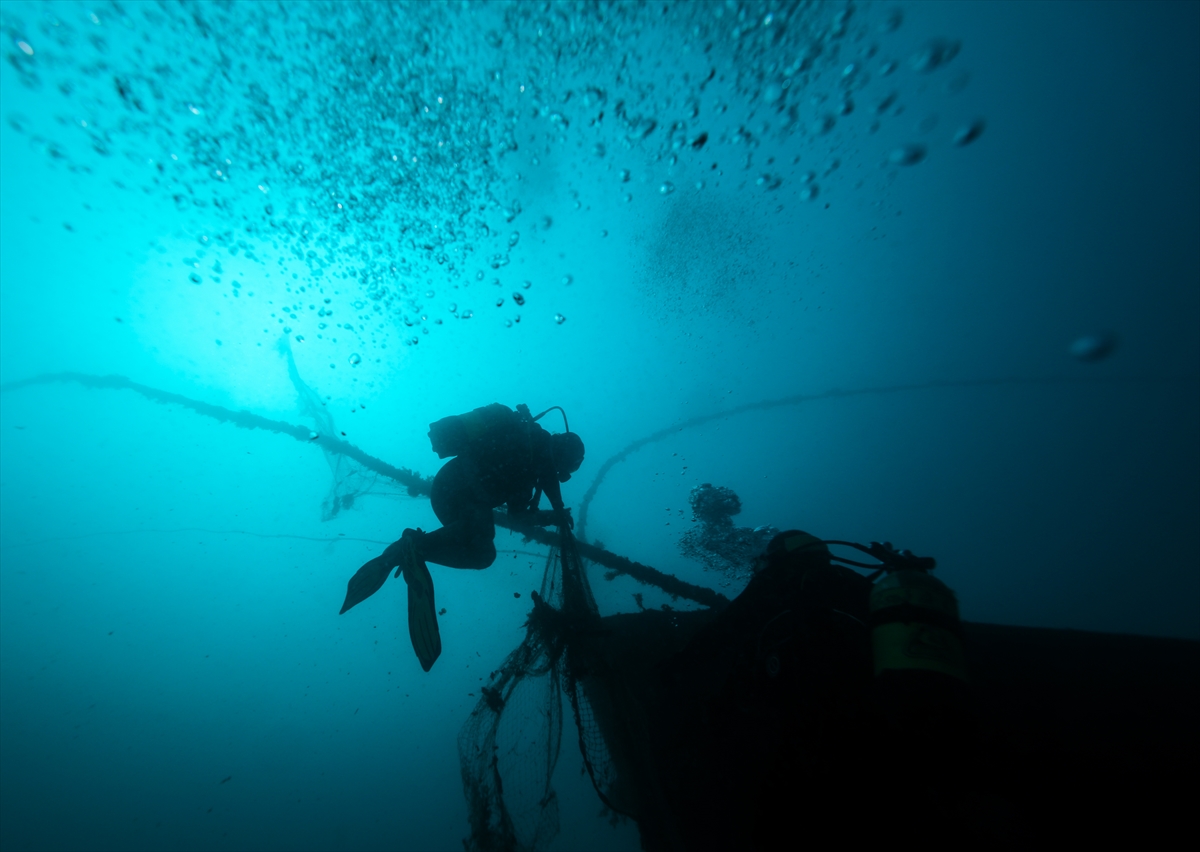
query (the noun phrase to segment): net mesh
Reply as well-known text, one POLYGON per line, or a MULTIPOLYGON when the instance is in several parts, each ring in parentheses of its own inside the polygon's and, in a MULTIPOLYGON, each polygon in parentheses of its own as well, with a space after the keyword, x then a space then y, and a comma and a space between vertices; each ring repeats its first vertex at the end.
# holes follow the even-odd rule
POLYGON ((570 530, 561 530, 559 544, 548 554, 540 592, 527 622, 525 639, 491 676, 482 696, 461 730, 457 744, 471 830, 467 850, 535 850, 543 848, 558 834, 558 800, 551 783, 561 748, 564 693, 569 701, 579 734, 579 744, 587 771, 604 805, 618 811, 611 796, 618 788, 619 778, 598 719, 596 700, 605 701, 604 668, 591 640, 599 635, 599 613, 570 530))
POLYGON ((341 511, 351 509, 362 496, 372 495, 395 497, 404 496, 388 488, 394 484, 390 479, 368 468, 358 461, 321 443, 318 439, 322 436, 332 437, 338 434, 334 419, 325 402, 301 377, 295 362, 288 337, 284 336, 277 342, 277 348, 286 360, 289 379, 296 390, 300 409, 315 425, 313 440, 318 442, 331 472, 332 478, 329 490, 321 503, 321 516, 323 521, 333 520, 341 511))

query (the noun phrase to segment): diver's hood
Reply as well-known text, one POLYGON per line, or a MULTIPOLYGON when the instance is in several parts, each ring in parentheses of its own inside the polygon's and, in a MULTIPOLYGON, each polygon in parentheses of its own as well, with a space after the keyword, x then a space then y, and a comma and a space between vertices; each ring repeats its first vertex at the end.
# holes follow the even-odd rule
POLYGON ((554 460, 558 480, 565 483, 581 465, 584 457, 584 445, 577 433, 569 432, 555 434, 551 436, 551 450, 554 460))

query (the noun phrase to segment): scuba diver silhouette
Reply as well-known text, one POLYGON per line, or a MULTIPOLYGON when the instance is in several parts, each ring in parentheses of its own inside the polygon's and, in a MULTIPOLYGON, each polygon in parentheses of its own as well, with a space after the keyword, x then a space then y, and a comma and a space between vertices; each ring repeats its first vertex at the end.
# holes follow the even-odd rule
POLYGON ((426 562, 462 569, 484 569, 495 560, 493 509, 506 504, 509 517, 524 524, 573 527, 573 520, 561 497, 560 483, 568 481, 584 459, 584 444, 577 434, 570 431, 562 407, 554 406, 534 417, 523 403, 514 410, 496 403, 431 423, 428 438, 440 458, 454 457, 439 470, 432 483, 431 506, 443 527, 427 533, 419 529, 405 529, 400 539, 388 546, 382 555, 367 562, 350 578, 341 614, 380 590, 392 568, 396 577, 403 575, 408 588, 408 613, 410 636, 421 667, 428 672, 441 652, 432 580, 426 562), (535 422, 555 408, 563 413, 565 432, 551 434, 535 422), (550 501, 551 510, 538 509, 543 492, 550 501))

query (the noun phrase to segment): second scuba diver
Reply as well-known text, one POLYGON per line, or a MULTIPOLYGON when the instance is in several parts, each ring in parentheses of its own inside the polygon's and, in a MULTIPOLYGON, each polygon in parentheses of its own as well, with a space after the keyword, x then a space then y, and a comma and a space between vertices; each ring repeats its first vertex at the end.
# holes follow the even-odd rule
POLYGON ((574 525, 563 502, 559 484, 568 481, 584 460, 584 442, 566 426, 566 432, 551 434, 536 423, 546 412, 533 417, 526 405, 518 405, 515 411, 496 403, 469 412, 441 419, 430 425, 429 438, 440 459, 455 456, 437 472, 431 488, 431 506, 443 527, 426 533, 419 529, 405 529, 400 539, 388 546, 382 555, 367 562, 350 579, 341 614, 380 590, 392 568, 408 585, 408 616, 410 636, 421 667, 428 672, 441 652, 432 580, 426 562, 464 569, 482 569, 491 565, 495 558, 493 509, 505 504, 512 519, 532 525, 574 525), (543 492, 553 508, 547 512, 538 508, 543 492))

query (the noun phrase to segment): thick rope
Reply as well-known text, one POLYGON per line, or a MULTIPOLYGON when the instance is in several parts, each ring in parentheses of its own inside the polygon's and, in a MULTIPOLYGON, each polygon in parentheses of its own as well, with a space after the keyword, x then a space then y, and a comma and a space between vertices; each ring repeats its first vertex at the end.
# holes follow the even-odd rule
POLYGON ((834 389, 821 393, 792 395, 770 400, 763 400, 708 414, 696 416, 653 432, 628 444, 602 464, 581 501, 576 533, 581 540, 585 538, 589 507, 598 490, 612 468, 646 445, 665 439, 679 432, 717 420, 750 412, 797 405, 807 402, 870 395, 879 395, 937 389, 952 389, 1011 386, 1120 384, 1141 383, 1196 383, 1200 378, 1196 376, 1159 377, 1113 376, 1038 377, 1015 377, 953 381, 949 380, 848 390, 834 389))
MULTIPOLYGON (((37 376, 0 385, 0 393, 38 385, 65 382, 72 382, 94 389, 130 390, 156 402, 179 405, 206 417, 242 428, 266 430, 289 436, 304 443, 317 445, 326 452, 343 456, 406 487, 409 495, 429 497, 433 480, 406 468, 395 467, 334 436, 316 432, 309 428, 267 418, 245 411, 236 411, 138 383, 119 375, 100 376, 75 372, 64 372, 37 376)), ((615 572, 629 575, 640 582, 657 586, 675 598, 684 598, 708 607, 719 607, 729 602, 725 597, 709 589, 685 582, 675 577, 598 547, 578 542, 580 555, 615 572)), ((497 526, 517 532, 525 538, 549 546, 558 546, 558 535, 545 529, 516 523, 500 510, 492 513, 497 526)))

